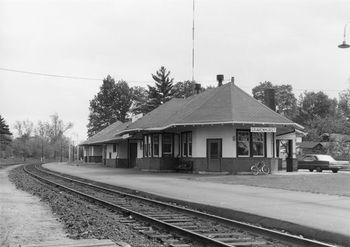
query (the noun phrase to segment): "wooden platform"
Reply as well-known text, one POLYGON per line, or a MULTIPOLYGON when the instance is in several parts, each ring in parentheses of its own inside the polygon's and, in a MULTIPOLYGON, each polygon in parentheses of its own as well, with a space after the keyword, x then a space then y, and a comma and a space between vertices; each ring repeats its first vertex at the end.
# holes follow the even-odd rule
POLYGON ((106 239, 102 240, 92 239, 84 239, 80 240, 67 240, 47 241, 38 244, 22 245, 22 247, 116 247, 121 246, 116 244, 110 240, 106 239))

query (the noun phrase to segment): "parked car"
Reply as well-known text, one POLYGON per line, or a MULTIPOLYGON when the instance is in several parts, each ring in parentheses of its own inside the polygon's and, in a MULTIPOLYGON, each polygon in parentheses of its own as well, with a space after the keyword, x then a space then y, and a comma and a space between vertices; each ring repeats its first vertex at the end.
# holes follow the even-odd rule
POLYGON ((322 172, 324 170, 330 170, 334 173, 336 173, 341 169, 349 168, 349 161, 337 161, 333 159, 330 155, 316 154, 307 154, 302 157, 302 159, 298 160, 298 169, 308 169, 311 173, 314 169, 318 172, 322 172))

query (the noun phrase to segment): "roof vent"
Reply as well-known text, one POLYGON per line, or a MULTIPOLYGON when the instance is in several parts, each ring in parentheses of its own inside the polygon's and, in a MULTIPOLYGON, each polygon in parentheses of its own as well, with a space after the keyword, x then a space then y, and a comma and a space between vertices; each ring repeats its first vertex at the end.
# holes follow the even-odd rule
POLYGON ((231 83, 234 84, 234 79, 236 78, 232 77, 231 78, 231 83))
POLYGON ((218 82, 218 87, 222 86, 222 83, 224 79, 224 75, 220 74, 219 73, 216 77, 218 82))
POLYGON ((136 121, 142 117, 143 117, 143 114, 141 113, 139 114, 137 114, 131 117, 132 123, 136 121))

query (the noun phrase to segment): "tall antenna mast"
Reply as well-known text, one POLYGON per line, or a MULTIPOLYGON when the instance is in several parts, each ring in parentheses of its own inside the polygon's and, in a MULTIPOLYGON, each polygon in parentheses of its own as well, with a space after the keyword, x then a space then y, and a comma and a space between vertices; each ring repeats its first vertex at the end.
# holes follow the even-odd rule
POLYGON ((194 20, 195 4, 195 0, 193 0, 193 19, 192 34, 192 82, 194 82, 194 65, 195 67, 194 57, 195 53, 194 52, 194 43, 195 25, 194 27, 195 23, 194 20))

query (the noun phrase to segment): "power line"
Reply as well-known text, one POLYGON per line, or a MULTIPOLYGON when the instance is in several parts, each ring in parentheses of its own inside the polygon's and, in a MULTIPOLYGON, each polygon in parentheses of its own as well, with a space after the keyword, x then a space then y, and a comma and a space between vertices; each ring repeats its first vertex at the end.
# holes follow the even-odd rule
POLYGON ((3 68, 0 67, 0 70, 11 72, 27 74, 36 75, 45 76, 54 77, 70 79, 87 80, 101 81, 103 79, 91 78, 86 77, 68 76, 66 75, 50 74, 38 72, 26 71, 13 69, 3 68))
MULTIPOLYGON (((35 75, 45 76, 63 78, 69 79, 86 80, 102 81, 102 79, 93 78, 85 77, 69 76, 65 75, 51 74, 36 72, 13 69, 4 68, 0 67, 0 70, 5 71, 19 73, 35 75)), ((293 86, 293 91, 312 91, 319 90, 317 91, 335 92, 339 92, 344 91, 344 89, 340 90, 332 89, 327 89, 317 88, 319 89, 313 88, 294 88, 293 86)), ((149 83, 152 81, 150 80, 126 80, 127 82, 136 83, 149 83)), ((215 80, 200 80, 200 82, 213 83, 215 84, 215 80)), ((253 86, 249 87, 245 86, 240 86, 240 88, 250 89, 255 87, 253 86)))

